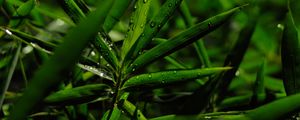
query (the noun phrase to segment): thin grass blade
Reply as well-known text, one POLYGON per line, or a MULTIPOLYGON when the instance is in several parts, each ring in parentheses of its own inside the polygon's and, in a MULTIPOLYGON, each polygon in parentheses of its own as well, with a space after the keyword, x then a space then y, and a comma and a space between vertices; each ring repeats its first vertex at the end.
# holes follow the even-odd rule
POLYGON ((294 94, 300 92, 300 80, 299 82, 300 76, 300 50, 299 45, 298 32, 292 17, 291 12, 288 12, 287 17, 286 15, 285 27, 283 32, 281 48, 282 59, 283 77, 284 86, 287 94, 288 95, 294 94))
POLYGON ((209 76, 216 73, 230 69, 230 67, 219 67, 221 68, 215 67, 217 68, 206 68, 202 69, 186 70, 180 70, 168 71, 153 73, 138 75, 128 79, 124 84, 122 88, 123 89, 128 89, 126 90, 135 89, 142 89, 153 88, 162 87, 171 84, 184 81, 190 80, 194 80, 198 78, 209 76))
POLYGON ((81 51, 85 48, 89 41, 94 38, 98 31, 100 26, 104 21, 107 12, 108 12, 111 1, 107 1, 102 4, 84 20, 79 23, 75 28, 68 32, 64 38, 64 42, 55 50, 54 55, 50 57, 48 61, 45 62, 35 74, 28 86, 23 95, 16 103, 13 108, 9 117, 9 120, 18 120, 25 119, 28 114, 37 104, 41 103, 45 96, 49 94, 49 92, 65 79, 71 69, 73 68, 80 56, 81 51))
POLYGON ((170 18, 176 9, 180 4, 182 0, 167 0, 162 6, 159 11, 161 11, 155 15, 150 21, 150 22, 145 25, 145 29, 144 30, 141 34, 141 36, 139 36, 133 46, 129 48, 127 48, 124 50, 131 49, 127 51, 129 52, 124 52, 123 55, 125 63, 123 64, 127 65, 133 61, 130 60, 134 60, 138 55, 138 53, 142 53, 142 49, 146 47, 157 34, 163 26, 170 18))
POLYGON ((1 87, 0 91, 1 89, 0 94, 0 107, 1 109, 5 98, 5 94, 7 91, 11 81, 17 65, 19 58, 21 50, 21 46, 22 45, 18 44, 18 47, 14 56, 13 60, 9 69, 9 71, 6 79, 2 81, 1 80, 1 85, 0 89, 1 87))
POLYGON ((142 34, 147 24, 148 11, 150 7, 151 3, 152 0, 137 0, 134 6, 134 10, 133 14, 130 19, 129 27, 128 32, 125 38, 122 48, 122 52, 121 54, 124 59, 125 56, 133 46, 135 43, 139 41, 139 39, 138 41, 139 36, 143 36, 146 34, 142 34))
POLYGON ((86 85, 78 87, 62 90, 59 91, 51 94, 44 99, 44 102, 51 105, 70 105, 86 103, 94 100, 100 97, 106 97, 109 95, 110 87, 104 84, 92 84, 90 85, 86 85))
POLYGON ((126 72, 129 73, 133 72, 138 69, 149 64, 150 63, 158 59, 166 56, 181 48, 182 48, 202 37, 213 31, 219 27, 224 23, 237 11, 242 7, 237 7, 230 10, 217 15, 206 20, 198 24, 197 24, 190 28, 186 30, 167 41, 156 46, 145 53, 139 56, 129 67, 126 72))
POLYGON ((140 110, 138 110, 138 108, 130 102, 127 100, 122 99, 122 100, 118 102, 118 104, 119 108, 123 110, 132 117, 131 118, 131 119, 142 120, 147 120, 146 118, 140 110))
POLYGON ((105 32, 109 32, 120 19, 122 16, 126 11, 132 1, 133 0, 122 0, 120 1, 115 1, 111 9, 108 14, 107 18, 105 20, 104 25, 103 27, 105 32))

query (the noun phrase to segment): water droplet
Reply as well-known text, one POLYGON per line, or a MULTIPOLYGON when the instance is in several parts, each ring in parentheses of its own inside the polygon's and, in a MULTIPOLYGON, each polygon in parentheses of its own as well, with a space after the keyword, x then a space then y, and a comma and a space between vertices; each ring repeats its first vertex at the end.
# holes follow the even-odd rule
POLYGON ((165 84, 166 83, 165 80, 161 80, 163 81, 160 83, 165 84))
POLYGON ((112 49, 110 46, 109 48, 110 52, 112 49))
POLYGON ((172 7, 172 4, 170 3, 167 5, 170 7, 172 7))
POLYGON ((91 53, 91 56, 95 56, 96 54, 93 50, 91 53))
POLYGON ((237 70, 235 74, 235 76, 239 76, 240 74, 239 70, 237 70))
POLYGON ((144 32, 141 36, 143 36, 141 37, 145 36, 144 32))
POLYGON ((136 4, 134 7, 134 10, 138 9, 137 8, 136 4))
POLYGON ((152 75, 150 74, 147 76, 150 78, 152 78, 152 75))
POLYGON ((161 28, 161 24, 160 25, 159 23, 158 28, 161 28))
POLYGON ((140 55, 143 53, 140 51, 137 53, 140 55))
POLYGON ((284 29, 284 25, 280 24, 277 24, 277 28, 278 28, 282 30, 284 29))
POLYGON ((102 73, 98 74, 102 77, 104 76, 104 73, 102 73))
POLYGON ((104 56, 100 55, 100 59, 103 59, 103 57, 104 56))
POLYGON ((143 0, 144 3, 148 2, 146 1, 148 0, 143 0))
POLYGON ((105 65, 108 67, 111 65, 107 64, 105 65))
POLYGON ((5 33, 9 35, 12 35, 12 32, 7 29, 5 29, 5 33))
POLYGON ((210 21, 208 24, 209 29, 210 28, 212 27, 212 23, 210 21))
POLYGON ((143 28, 144 26, 144 24, 140 24, 142 25, 139 27, 143 28))
POLYGON ((178 71, 173 71, 174 74, 178 73, 176 72, 178 71))
POLYGON ((133 68, 132 70, 134 73, 135 69, 135 68, 133 68))
POLYGON ((150 24, 151 29, 152 28, 155 27, 155 22, 152 21, 150 24))

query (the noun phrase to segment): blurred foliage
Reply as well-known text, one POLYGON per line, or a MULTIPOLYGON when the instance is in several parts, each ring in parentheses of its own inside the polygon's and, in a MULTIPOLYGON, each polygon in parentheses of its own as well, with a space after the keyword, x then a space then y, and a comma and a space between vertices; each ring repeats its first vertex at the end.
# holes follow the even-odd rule
MULTIPOLYGON (((135 68, 130 68, 130 64, 138 57, 146 54, 161 43, 171 40, 182 33, 190 27, 182 11, 175 7, 174 13, 169 15, 165 24, 157 28, 149 38, 150 42, 139 49, 130 53, 131 47, 136 47, 135 43, 147 27, 141 27, 139 31, 130 31, 132 18, 140 23, 137 25, 151 25, 151 21, 158 15, 163 13, 160 9, 166 1, 171 3, 176 0, 148 0, 149 5, 144 5, 141 11, 146 13, 133 13, 137 10, 135 2, 142 2, 147 0, 125 1, 121 11, 107 12, 109 21, 104 21, 99 28, 96 40, 91 42, 81 51, 80 58, 72 60, 76 64, 63 74, 66 79, 58 80, 60 83, 53 87, 43 96, 67 94, 68 90, 72 92, 71 98, 64 98, 75 103, 60 104, 67 101, 59 101, 59 104, 42 102, 28 113, 28 119, 107 119, 111 118, 128 119, 144 119, 148 118, 161 119, 208 119, 216 113, 219 119, 227 115, 224 119, 232 119, 240 117, 241 119, 256 118, 252 116, 241 116, 247 113, 227 113, 227 111, 237 111, 258 110, 263 105, 287 96, 285 90, 283 79, 281 55, 281 44, 287 11, 287 0, 185 0, 191 16, 192 27, 211 17, 238 6, 248 4, 226 22, 210 33, 201 38, 212 67, 232 66, 231 62, 223 64, 228 55, 232 50, 241 36, 240 32, 249 25, 250 19, 255 20, 257 24, 251 24, 254 30, 250 36, 241 40, 250 39, 249 45, 245 45, 246 51, 242 58, 241 64, 236 66, 233 77, 221 93, 216 85, 223 82, 215 81, 223 72, 215 74, 209 77, 203 76, 196 78, 190 76, 197 74, 187 74, 192 80, 181 79, 169 85, 159 84, 160 77, 167 73, 166 79, 173 77, 169 71, 178 72, 184 69, 192 71, 198 69, 208 67, 197 57, 197 52, 192 44, 173 48, 176 50, 165 52, 171 55, 161 57, 135 71, 135 68), (203 108, 190 108, 191 113, 180 112, 191 98, 195 100, 207 99, 203 108), (110 86, 110 89, 91 88, 80 91, 80 87, 89 87, 90 84, 100 85, 104 84, 110 86), (156 82, 146 84, 140 80, 154 73, 156 82), (143 84, 137 87, 134 92, 122 91, 122 84, 132 86, 143 84), (131 38, 128 34, 134 36, 124 51, 123 41, 131 38), (155 83, 156 89, 148 89, 147 86, 155 83), (130 83, 125 81, 132 79, 142 83, 130 83), (209 91, 199 97, 198 93, 205 90, 209 91), (127 66, 130 71, 127 75, 125 71, 127 66), (258 15, 254 15, 257 9, 260 9, 258 15), (113 50, 108 56, 105 50, 109 51, 113 50), (141 18, 140 14, 147 14, 141 18), (99 90, 105 93, 97 93, 99 90), (145 10, 147 6, 150 10, 145 10), (177 116, 169 114, 179 114, 177 116), (85 95, 89 97, 84 99, 85 95), (160 71, 168 71, 164 73, 160 71), (162 116, 162 118, 154 118, 162 116)), ((0 0, 0 83, 1 90, 0 105, 0 118, 8 118, 16 102, 27 88, 34 76, 36 71, 54 55, 56 48, 65 42, 65 36, 84 20, 88 19, 88 15, 108 0, 72 0, 77 7, 82 13, 73 13, 70 8, 61 5, 65 3, 52 0, 0 0)), ((296 28, 300 29, 300 0, 290 0, 290 9, 296 28)), ((287 111, 293 108, 284 108, 288 113, 275 119, 289 119, 296 118, 298 113, 294 111, 287 111)), ((117 10, 119 7, 110 7, 110 10, 117 10)), ((300 98, 296 94, 292 100, 300 98)), ((250 111, 249 114, 261 115, 250 111)), ((191 41, 195 41, 200 37, 195 37, 191 41)), ((78 34, 84 33, 77 30, 78 34)), ((115 0, 112 6, 118 2, 115 0)), ((71 51, 73 48, 65 48, 71 51)), ((193 31, 198 33, 202 31, 193 31)))

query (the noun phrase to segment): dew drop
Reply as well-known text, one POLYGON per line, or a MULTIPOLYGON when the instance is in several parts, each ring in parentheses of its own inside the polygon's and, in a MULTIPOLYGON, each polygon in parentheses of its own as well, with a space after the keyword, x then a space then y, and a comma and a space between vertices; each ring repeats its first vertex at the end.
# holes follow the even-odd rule
POLYGON ((236 70, 235 76, 239 76, 240 74, 239 69, 237 72, 236 70))
POLYGON ((133 68, 132 70, 134 73, 135 69, 135 68, 133 68))
POLYGON ((150 78, 152 78, 152 75, 150 74, 147 76, 150 78))
POLYGON ((172 7, 172 4, 170 3, 167 5, 170 7, 172 7))
POLYGON ((161 28, 161 25, 159 23, 158 28, 161 28))
POLYGON ((139 27, 143 28, 144 26, 144 24, 140 24, 142 25, 139 27))
POLYGON ((105 65, 108 67, 111 65, 107 64, 105 65))
POLYGON ((163 81, 160 83, 165 84, 166 83, 165 80, 161 80, 163 81))
POLYGON ((152 28, 155 27, 155 22, 152 21, 150 24, 151 29, 152 28))
POLYGON ((134 10, 138 9, 137 8, 136 4, 134 7, 134 10))
POLYGON ((12 32, 7 29, 5 29, 5 33, 9 35, 12 35, 12 32))
POLYGON ((104 76, 104 73, 102 73, 98 74, 102 77, 104 76))
POLYGON ((178 73, 176 72, 178 71, 173 71, 174 74, 178 73))
POLYGON ((146 1, 148 0, 143 0, 144 3, 148 2, 146 1))

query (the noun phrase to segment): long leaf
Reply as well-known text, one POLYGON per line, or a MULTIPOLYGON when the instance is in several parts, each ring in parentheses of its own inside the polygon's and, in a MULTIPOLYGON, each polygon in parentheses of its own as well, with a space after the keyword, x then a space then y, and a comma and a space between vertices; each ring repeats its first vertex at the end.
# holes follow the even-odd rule
POLYGON ((152 0, 137 0, 135 5, 134 8, 134 12, 130 19, 129 27, 128 32, 124 41, 122 48, 122 57, 126 57, 125 56, 127 53, 138 40, 139 36, 145 36, 144 35, 144 34, 142 35, 142 33, 144 30, 147 24, 148 11, 150 7, 151 3, 152 0))
POLYGON ((286 15, 285 27, 283 32, 281 48, 282 57, 283 77, 284 86, 287 94, 289 95, 294 94, 300 92, 300 50, 299 45, 298 32, 292 17, 291 12, 288 12, 287 17, 286 15))
MULTIPOLYGON (((145 25, 145 28, 141 36, 139 36, 134 44, 131 48, 127 48, 130 49, 127 54, 127 51, 123 53, 124 61, 126 62, 123 64, 127 65, 133 60, 137 57, 138 53, 141 53, 143 48, 145 48, 157 34, 163 26, 170 18, 176 9, 180 4, 182 0, 167 0, 162 6, 159 11, 161 11, 155 15, 150 21, 150 22, 145 25)), ((125 50, 127 50, 126 48, 125 50)))
POLYGON ((119 107, 121 107, 119 108, 123 110, 130 115, 132 119, 141 120, 147 120, 145 116, 143 115, 141 111, 137 109, 137 107, 127 100, 122 99, 118 104, 119 107))
POLYGON ((105 20, 103 28, 104 28, 105 32, 109 32, 120 19, 122 16, 126 11, 126 10, 132 1, 133 0, 118 0, 120 1, 115 1, 105 20))
POLYGON ((153 88, 157 87, 164 86, 178 82, 186 81, 189 80, 193 80, 199 78, 208 76, 216 73, 219 72, 230 69, 230 67, 222 67, 220 68, 206 68, 202 69, 186 70, 178 70, 153 73, 138 75, 131 78, 126 81, 123 86, 122 89, 136 89, 141 88, 139 89, 153 88))
POLYGON ((9 117, 9 120, 20 120, 25 118, 27 114, 31 111, 33 107, 40 103, 47 94, 63 80, 65 79, 67 74, 68 74, 69 70, 73 68, 80 56, 81 51, 83 50, 89 41, 94 38, 98 31, 100 26, 104 21, 107 12, 108 12, 111 1, 107 1, 102 4, 93 12, 84 20, 78 24, 75 28, 68 32, 63 41, 64 41, 55 51, 53 56, 41 66, 39 70, 35 74, 23 95, 17 102, 14 106, 9 117))
POLYGON ((89 102, 96 99, 97 98, 101 97, 105 96, 104 97, 108 95, 110 90, 108 85, 102 84, 92 84, 90 85, 86 85, 78 87, 62 90, 59 91, 49 95, 44 100, 45 103, 53 105, 68 105, 79 104, 89 102))
POLYGON ((186 30, 167 41, 156 46, 140 56, 130 65, 126 72, 129 73, 134 71, 162 57, 164 57, 172 53, 177 50, 186 46, 189 44, 213 31, 219 27, 224 23, 237 11, 242 7, 238 7, 233 9, 232 9, 223 13, 219 14, 204 21, 198 24, 197 24, 190 28, 186 30))

